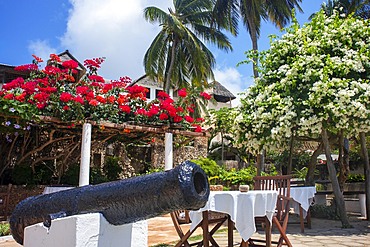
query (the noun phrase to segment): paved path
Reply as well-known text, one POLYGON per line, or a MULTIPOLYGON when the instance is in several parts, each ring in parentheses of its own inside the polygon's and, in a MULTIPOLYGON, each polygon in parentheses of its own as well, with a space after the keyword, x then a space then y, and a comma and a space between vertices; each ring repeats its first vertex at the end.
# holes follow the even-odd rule
MULTIPOLYGON (((370 222, 356 217, 350 217, 350 221, 354 228, 342 229, 339 221, 326 220, 313 218, 312 221, 312 229, 305 229, 305 233, 301 234, 300 231, 299 225, 296 224, 288 226, 288 236, 294 247, 336 247, 340 246, 349 247, 355 247, 359 246, 364 247, 370 247, 370 222)), ((148 238, 149 246, 154 246, 163 243, 172 246, 175 241, 179 239, 174 229, 169 214, 162 217, 153 218, 148 220, 149 230, 148 238)), ((0 238, 0 247, 20 247, 10 236, 0 238)), ((227 247, 227 240, 226 231, 216 234, 216 241, 223 247, 227 247)), ((234 246, 239 246, 240 240, 239 234, 235 231, 234 238, 234 246)), ((255 233, 253 237, 258 237, 265 238, 261 231, 261 233, 255 233)), ((278 239, 278 234, 273 232, 273 238, 278 239)), ((202 234, 199 230, 197 234, 202 234)), ((294 217, 289 217, 293 220, 294 220, 294 217)))
MULTIPOLYGON (((294 247, 336 247, 340 246, 349 247, 355 247, 359 246, 364 247, 370 247, 370 222, 356 217, 350 217, 350 221, 353 227, 348 229, 342 229, 340 221, 327 220, 312 218, 312 229, 305 229, 305 233, 300 233, 300 229, 299 224, 293 224, 288 226, 288 236, 293 246, 294 247)), ((174 241, 178 239, 176 233, 173 229, 170 217, 166 216, 149 220, 149 246, 154 246, 163 243, 173 246, 174 241), (161 231, 161 235, 156 235, 157 230, 161 231), (158 229, 160 225, 161 230, 158 229)), ((227 246, 227 231, 223 231, 215 235, 216 242, 223 247, 227 246)), ((239 246, 241 240, 239 235, 235 230, 234 235, 234 246, 239 246)), ((259 233, 255 233, 252 237, 264 238, 263 232, 259 233)), ((274 230, 273 233, 273 240, 277 240, 279 236, 274 230)), ((291 221, 295 221, 295 214, 289 217, 291 221)))

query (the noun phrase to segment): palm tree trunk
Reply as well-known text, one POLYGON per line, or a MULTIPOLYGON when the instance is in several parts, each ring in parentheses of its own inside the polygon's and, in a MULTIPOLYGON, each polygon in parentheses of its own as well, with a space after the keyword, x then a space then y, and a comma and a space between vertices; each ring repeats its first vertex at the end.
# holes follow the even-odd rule
POLYGON ((365 183, 366 203, 366 211, 367 219, 369 222, 370 218, 370 168, 368 152, 366 145, 366 137, 364 132, 361 132, 360 135, 361 148, 362 154, 364 161, 365 179, 366 177, 365 183))
POLYGON ((334 197, 338 211, 340 220, 341 220, 342 226, 343 228, 347 228, 351 227, 346 212, 345 204, 343 195, 340 189, 339 183, 336 175, 336 171, 331 157, 331 152, 328 135, 326 130, 323 126, 322 131, 322 139, 325 153, 327 161, 327 166, 329 173, 329 177, 331 181, 333 189, 334 197))
POLYGON ((166 81, 164 87, 165 92, 169 95, 171 83, 171 78, 174 67, 175 60, 175 56, 177 43, 177 38, 175 37, 172 43, 171 52, 171 59, 170 64, 168 70, 166 74, 166 81))

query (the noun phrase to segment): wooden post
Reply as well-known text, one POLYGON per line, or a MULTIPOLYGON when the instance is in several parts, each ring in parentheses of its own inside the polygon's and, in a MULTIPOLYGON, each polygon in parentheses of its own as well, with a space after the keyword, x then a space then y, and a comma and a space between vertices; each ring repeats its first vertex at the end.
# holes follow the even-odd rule
POLYGON ((84 123, 83 128, 82 134, 81 153, 80 167, 79 182, 79 186, 82 186, 90 184, 89 183, 90 161, 91 143, 91 131, 92 127, 90 123, 84 123))
POLYGON ((171 133, 165 133, 165 170, 169 170, 173 168, 173 134, 171 133))

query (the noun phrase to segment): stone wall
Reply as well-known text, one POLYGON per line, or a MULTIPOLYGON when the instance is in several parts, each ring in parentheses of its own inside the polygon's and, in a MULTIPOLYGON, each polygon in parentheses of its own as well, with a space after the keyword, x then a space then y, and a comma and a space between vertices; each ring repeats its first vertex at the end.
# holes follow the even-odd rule
MULTIPOLYGON (((176 147, 176 144, 173 151, 174 166, 183 162, 187 160, 197 159, 201 157, 207 157, 207 153, 208 137, 196 137, 192 143, 192 145, 180 146, 176 147)), ((165 147, 164 140, 158 138, 152 146, 152 150, 151 159, 153 167, 157 168, 164 167, 165 159, 165 147)))

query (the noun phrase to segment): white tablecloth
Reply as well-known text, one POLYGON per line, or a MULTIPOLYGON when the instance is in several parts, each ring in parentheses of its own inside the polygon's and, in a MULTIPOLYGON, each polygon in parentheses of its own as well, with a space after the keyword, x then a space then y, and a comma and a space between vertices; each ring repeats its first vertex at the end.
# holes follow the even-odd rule
POLYGON ((278 195, 277 191, 251 191, 247 192, 231 191, 211 191, 207 204, 202 208, 196 211, 190 211, 190 218, 192 222, 191 229, 193 229, 202 221, 202 211, 208 210, 225 213, 229 214, 231 219, 235 224, 235 227, 242 238, 246 241, 251 237, 256 230, 254 216, 267 216, 271 223, 271 221, 276 205, 278 195))
POLYGON ((303 217, 305 218, 307 214, 307 212, 314 199, 315 194, 316 190, 315 186, 299 186, 295 187, 291 187, 290 192, 290 196, 293 200, 292 207, 294 208, 295 212, 299 213, 299 204, 300 204, 303 210, 303 217))

